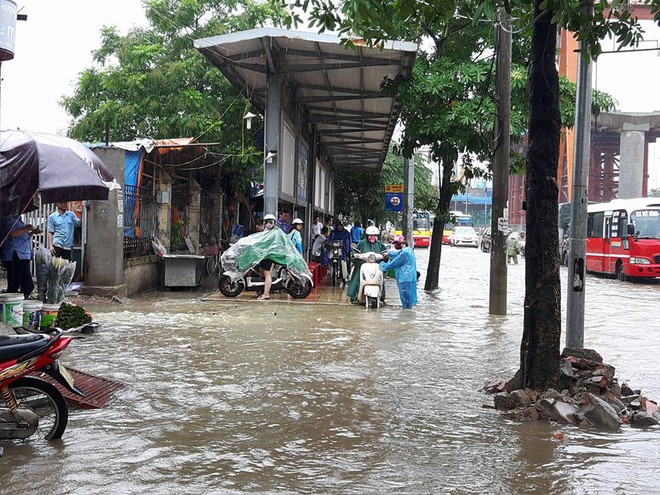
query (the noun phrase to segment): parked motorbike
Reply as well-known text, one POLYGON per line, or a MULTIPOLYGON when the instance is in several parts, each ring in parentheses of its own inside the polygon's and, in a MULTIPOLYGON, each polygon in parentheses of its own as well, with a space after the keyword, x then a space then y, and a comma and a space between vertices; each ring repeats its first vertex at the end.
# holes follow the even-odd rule
POLYGON ((383 297, 384 274, 379 268, 378 263, 383 260, 382 254, 371 251, 361 253, 356 250, 353 253, 353 258, 365 261, 360 267, 360 282, 357 299, 360 303, 364 303, 367 309, 377 309, 382 301, 383 297))
POLYGON ((57 329, 53 335, 33 334, 0 336, 0 394, 5 404, 0 406, 0 439, 25 439, 36 433, 42 438, 48 440, 61 438, 68 422, 68 408, 64 398, 56 387, 37 376, 49 375, 64 387, 77 395, 85 396, 74 384, 72 377, 66 368, 60 363, 59 358, 71 341, 71 337, 62 337, 62 331, 57 329))
POLYGON ((331 285, 334 286, 345 281, 347 272, 345 260, 343 258, 343 241, 339 240, 332 241, 328 241, 324 242, 323 247, 328 257, 329 263, 329 280, 331 281, 331 285))
MULTIPOLYGON (((275 263, 271 274, 272 278, 271 292, 275 292, 284 290, 294 298, 299 299, 305 299, 311 292, 313 287, 312 280, 307 278, 305 274, 300 278, 295 277, 292 272, 284 266, 275 263)), ((249 270, 246 275, 233 281, 229 275, 221 274, 218 285, 219 290, 225 297, 236 297, 244 291, 254 291, 263 292, 265 280, 261 275, 259 271, 259 265, 257 264, 249 270)))

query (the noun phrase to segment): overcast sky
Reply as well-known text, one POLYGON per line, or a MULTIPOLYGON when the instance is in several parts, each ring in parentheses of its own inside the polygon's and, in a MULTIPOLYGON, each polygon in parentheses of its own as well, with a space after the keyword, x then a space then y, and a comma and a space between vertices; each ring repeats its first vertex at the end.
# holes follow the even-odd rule
POLYGON ((17 21, 15 49, 15 59, 2 63, 2 94, 0 112, 0 129, 18 128, 49 133, 65 134, 69 118, 58 102, 63 95, 71 96, 80 72, 92 64, 91 51, 100 48, 100 31, 103 26, 117 26, 121 34, 125 34, 135 24, 145 25, 144 11, 139 0, 15 0, 21 13, 28 15, 28 21, 17 21))
MULTIPOLYGON (((61 134, 65 133, 70 118, 57 103, 63 95, 72 95, 79 73, 92 64, 91 52, 100 46, 100 30, 104 25, 117 26, 121 34, 125 34, 131 26, 146 24, 140 0, 15 0, 21 12, 28 15, 28 21, 18 21, 15 48, 15 59, 2 63, 0 114, 0 129, 15 128, 61 134)), ((643 112, 660 111, 660 91, 657 86, 660 79, 660 50, 635 53, 602 54, 594 69, 594 88, 611 93, 618 102, 617 110, 628 112, 643 112)), ((656 145, 652 151, 650 166, 651 183, 660 188, 660 145, 656 145)), ((657 48, 660 43, 660 29, 648 20, 643 24, 648 33, 644 48, 657 48)), ((604 50, 612 50, 611 42, 604 42, 604 50)))

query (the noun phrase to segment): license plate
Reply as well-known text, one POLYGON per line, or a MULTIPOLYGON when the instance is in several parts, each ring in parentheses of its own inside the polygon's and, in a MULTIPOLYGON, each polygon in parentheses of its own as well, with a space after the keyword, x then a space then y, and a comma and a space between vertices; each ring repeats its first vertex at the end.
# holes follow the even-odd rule
POLYGON ((71 387, 75 386, 74 385, 74 380, 68 369, 62 364, 58 361, 56 361, 52 364, 54 365, 56 369, 69 385, 71 387))

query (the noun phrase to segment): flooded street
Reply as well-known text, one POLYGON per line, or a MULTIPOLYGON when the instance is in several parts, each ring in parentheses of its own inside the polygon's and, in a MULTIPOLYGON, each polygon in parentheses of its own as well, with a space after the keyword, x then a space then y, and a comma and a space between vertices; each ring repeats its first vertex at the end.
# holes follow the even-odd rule
MULTIPOLYGON (((660 462, 660 429, 639 430, 627 426, 617 433, 560 425, 512 422, 482 405, 493 401, 479 390, 485 381, 497 377, 511 378, 517 369, 523 317, 524 263, 509 266, 508 316, 488 316, 489 256, 475 249, 444 247, 441 269, 441 289, 429 295, 420 289, 418 307, 405 311, 394 305, 367 312, 364 307, 201 300, 205 292, 158 292, 126 300, 123 305, 92 301, 85 306, 103 326, 101 333, 73 341, 63 361, 78 369, 127 383, 104 410, 72 411, 63 440, 46 444, 34 439, 21 443, 1 443, 6 452, 0 460, 0 486, 4 495, 90 494, 223 494, 244 493, 291 494, 572 493, 639 493, 656 491, 660 462), (558 431, 564 434, 563 442, 552 438, 558 431)), ((617 371, 616 376, 654 400, 660 400, 660 369, 658 365, 660 284, 642 285, 587 276, 585 347, 596 349, 617 371)), ((423 287, 428 251, 416 250, 423 287)), ((565 311, 566 268, 562 268, 562 306, 565 311)), ((390 290, 387 298, 398 304, 396 290, 390 290)))

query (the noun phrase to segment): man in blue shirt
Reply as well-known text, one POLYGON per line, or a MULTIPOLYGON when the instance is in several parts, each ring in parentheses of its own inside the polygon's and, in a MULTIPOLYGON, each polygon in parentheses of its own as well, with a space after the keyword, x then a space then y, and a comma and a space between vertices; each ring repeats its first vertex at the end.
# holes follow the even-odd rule
POLYGON ((39 229, 25 224, 18 216, 10 216, 1 218, 0 227, 1 258, 7 269, 7 293, 22 293, 27 300, 34 288, 30 267, 30 261, 32 257, 32 251, 31 234, 42 233, 39 229))
POLYGON ((48 225, 48 245, 52 254, 65 259, 70 260, 72 251, 74 236, 74 227, 80 224, 80 220, 73 212, 69 211, 67 203, 56 203, 57 210, 49 216, 48 225))
POLYGON ((363 231, 360 221, 356 221, 351 229, 350 233, 351 235, 351 242, 353 243, 358 244, 362 241, 363 231))

